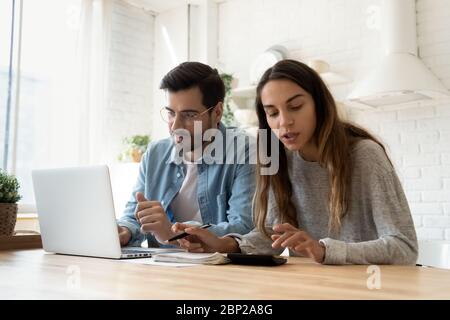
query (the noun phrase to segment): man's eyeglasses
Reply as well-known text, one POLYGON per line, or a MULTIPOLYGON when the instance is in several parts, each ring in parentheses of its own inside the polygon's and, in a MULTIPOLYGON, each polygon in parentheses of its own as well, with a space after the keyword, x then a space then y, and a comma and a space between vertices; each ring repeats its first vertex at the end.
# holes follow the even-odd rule
MULTIPOLYGON (((200 118, 201 116, 215 107, 216 106, 213 106, 200 113, 196 111, 182 111, 178 113, 182 123, 185 124, 192 124, 195 120, 200 118)), ((163 107, 160 111, 161 117, 165 122, 170 123, 174 121, 176 117, 177 113, 167 107, 163 107)))

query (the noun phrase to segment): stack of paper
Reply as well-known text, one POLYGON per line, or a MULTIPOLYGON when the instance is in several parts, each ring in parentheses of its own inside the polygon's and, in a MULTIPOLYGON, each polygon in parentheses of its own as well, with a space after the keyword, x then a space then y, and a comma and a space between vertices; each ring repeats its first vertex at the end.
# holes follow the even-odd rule
POLYGON ((217 252, 215 253, 200 253, 178 252, 171 253, 163 253, 154 255, 153 258, 155 262, 169 262, 182 263, 205 264, 210 264, 214 265, 221 264, 226 264, 231 261, 225 255, 217 252))

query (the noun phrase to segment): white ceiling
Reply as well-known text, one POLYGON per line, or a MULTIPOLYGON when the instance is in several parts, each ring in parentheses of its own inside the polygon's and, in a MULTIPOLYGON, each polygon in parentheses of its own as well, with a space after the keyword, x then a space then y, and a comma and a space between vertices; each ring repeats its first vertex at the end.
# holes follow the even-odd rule
MULTIPOLYGON (((158 13, 166 11, 187 4, 201 4, 204 0, 122 0, 132 5, 143 9, 147 11, 152 11, 158 13)), ((217 3, 221 3, 227 0, 205 0, 210 1, 217 3)))
POLYGON ((194 1, 184 0, 123 0, 126 2, 132 5, 143 9, 148 11, 152 11, 156 13, 158 13, 172 9, 181 6, 185 4, 191 3, 194 1))

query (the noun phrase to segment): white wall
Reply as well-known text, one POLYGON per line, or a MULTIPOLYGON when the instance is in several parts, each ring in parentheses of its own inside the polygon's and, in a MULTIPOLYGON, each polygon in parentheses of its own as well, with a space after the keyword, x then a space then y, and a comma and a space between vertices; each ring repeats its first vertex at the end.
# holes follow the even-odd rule
POLYGON ((189 13, 190 17, 189 22, 189 59, 192 61, 198 61, 215 67, 217 63, 218 50, 217 40, 218 32, 218 4, 213 0, 196 0, 196 4, 189 7, 189 13))
POLYGON ((121 0, 114 0, 111 21, 111 43, 110 58, 108 107, 106 114, 106 131, 109 139, 106 141, 110 166, 111 180, 116 216, 120 217, 129 198, 138 174, 139 163, 115 164, 117 157, 126 147, 121 143, 124 137, 139 134, 151 134, 152 124, 153 89, 154 85, 153 75, 154 71, 153 63, 154 59, 154 32, 155 16, 139 8, 134 7, 121 0))
POLYGON ((109 87, 109 102, 106 114, 106 131, 109 138, 107 141, 108 159, 114 160, 123 149, 122 138, 138 134, 150 134, 152 121, 153 89, 154 85, 153 78, 154 27, 155 19, 153 15, 138 8, 132 6, 120 0, 114 0, 111 22, 110 80, 109 87))
POLYGON ((154 35, 155 39, 154 58, 154 78, 152 115, 153 113, 152 137, 155 139, 160 139, 168 136, 168 132, 167 125, 161 120, 159 111, 167 103, 164 91, 159 89, 160 82, 164 75, 173 68, 182 62, 188 60, 188 6, 184 5, 158 14, 155 19, 155 26, 154 35))
MULTIPOLYGON (((260 53, 272 45, 280 44, 288 47, 291 58, 306 62, 311 59, 323 59, 330 63, 332 69, 352 79, 351 83, 331 88, 336 99, 341 100, 349 93, 357 80, 364 76, 366 71, 374 67, 383 53, 379 29, 373 27, 380 0, 315 0, 229 0, 219 5, 219 66, 239 79, 240 85, 244 86, 249 83, 248 71, 252 60, 260 53)), ((407 195, 420 239, 450 239, 450 101, 437 106, 418 104, 409 109, 385 112, 350 112, 350 119, 368 128, 385 142, 397 169, 407 195)), ((450 88, 450 0, 417 0, 417 12, 419 52, 428 67, 450 88)))

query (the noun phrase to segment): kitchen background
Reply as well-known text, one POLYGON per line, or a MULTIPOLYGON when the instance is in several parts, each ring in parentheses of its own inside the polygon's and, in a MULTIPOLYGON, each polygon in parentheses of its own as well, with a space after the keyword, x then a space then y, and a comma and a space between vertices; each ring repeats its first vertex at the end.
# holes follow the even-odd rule
MULTIPOLYGON (((108 71, 104 109, 102 109, 103 137, 101 145, 97 147, 102 156, 94 161, 106 162, 118 168, 115 172, 131 172, 136 168, 117 164, 117 156, 123 149, 122 138, 136 134, 150 134, 152 141, 167 136, 167 131, 159 117, 159 110, 164 104, 165 96, 158 88, 159 81, 165 73, 178 63, 187 60, 198 60, 214 65, 222 72, 232 74, 237 81, 231 106, 236 110, 240 97, 252 101, 251 88, 255 62, 265 62, 260 56, 273 46, 283 47, 287 57, 308 63, 312 61, 326 62, 332 75, 329 85, 336 99, 341 102, 347 119, 367 127, 386 144, 406 192, 419 238, 426 239, 450 240, 450 99, 444 97, 436 100, 417 101, 390 108, 367 108, 363 110, 348 105, 347 97, 379 64, 385 55, 385 37, 383 31, 383 0, 252 0, 200 1, 106 0, 109 11, 107 29, 108 39, 106 67, 108 71)), ((421 60, 446 89, 450 89, 450 1, 446 0, 415 0, 418 54, 421 60)), ((30 161, 35 161, 33 166, 40 166, 39 161, 22 155, 18 152, 16 170, 24 185, 27 202, 32 204, 33 199, 28 181, 30 161)), ((63 159, 58 164, 79 164, 74 159, 63 159)), ((121 186, 129 185, 131 178, 121 186)))

